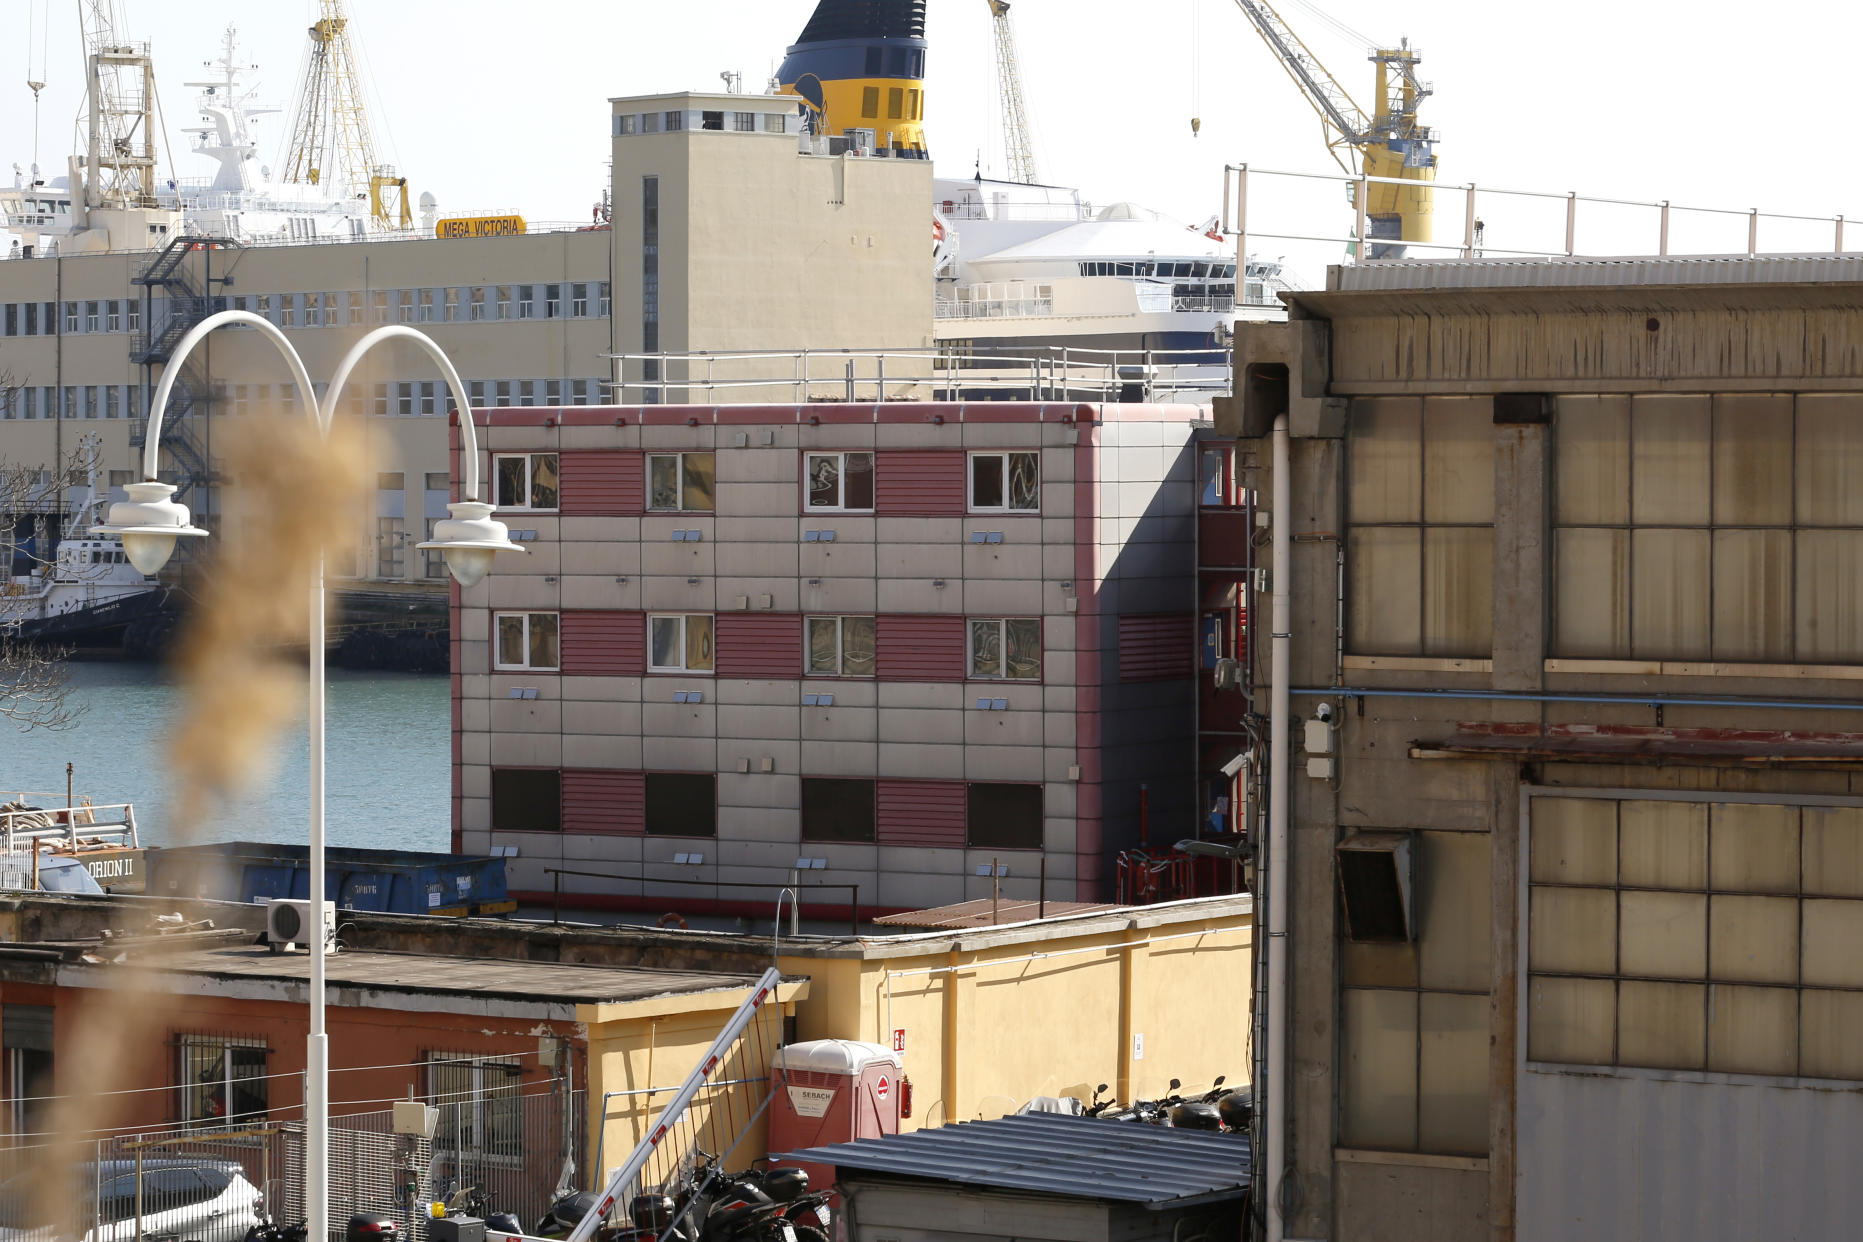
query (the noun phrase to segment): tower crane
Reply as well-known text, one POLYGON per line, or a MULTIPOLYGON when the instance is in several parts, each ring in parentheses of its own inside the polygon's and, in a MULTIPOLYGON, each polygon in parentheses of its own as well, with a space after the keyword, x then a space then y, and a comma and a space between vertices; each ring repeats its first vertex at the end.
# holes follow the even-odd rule
POLYGON ((1330 153, 1343 169, 1355 176, 1392 179, 1370 183, 1364 207, 1370 258, 1402 258, 1407 244, 1432 240, 1433 188, 1437 167, 1435 131, 1419 123, 1417 109, 1434 91, 1416 77, 1420 57, 1404 39, 1396 48, 1374 48, 1368 59, 1376 65, 1374 114, 1368 117, 1330 71, 1314 55, 1266 0, 1235 0, 1320 117, 1330 153))
POLYGON ((1009 180, 1026 184, 1036 184, 1038 176, 1031 131, 1020 78, 1019 61, 1010 14, 1010 0, 987 0, 993 19, 995 33, 996 63, 1009 180))
POLYGON ((351 37, 343 0, 318 0, 319 19, 309 28, 310 43, 295 105, 292 135, 283 164, 283 182, 332 187, 336 192, 358 194, 367 186, 373 219, 379 228, 411 228, 412 208, 405 178, 398 177, 393 166, 378 162, 364 97, 361 74, 351 37))

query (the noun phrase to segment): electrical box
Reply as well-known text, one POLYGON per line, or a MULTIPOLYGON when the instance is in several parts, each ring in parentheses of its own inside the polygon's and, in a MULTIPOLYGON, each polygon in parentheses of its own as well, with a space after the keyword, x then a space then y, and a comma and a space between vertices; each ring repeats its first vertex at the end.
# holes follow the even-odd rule
POLYGON ((1310 755, 1330 755, 1333 750, 1333 731, 1329 721, 1310 719, 1304 722, 1304 750, 1310 755))
POLYGON ((392 1129, 395 1134, 431 1138, 435 1134, 439 1109, 417 1100, 402 1100, 394 1102, 392 1116, 392 1129))
POLYGON ((462 1216, 450 1216, 441 1218, 434 1218, 427 1222, 427 1232, 428 1242, 486 1242, 486 1225, 482 1219, 462 1216))
MULTIPOLYGON (((828 1039, 790 1045, 779 1050, 770 1063, 774 1084, 769 1113, 768 1151, 778 1153, 899 1133, 902 1058, 899 1053, 878 1044, 828 1039)), ((796 1164, 808 1171, 812 1187, 823 1188, 834 1183, 836 1172, 831 1166, 796 1164)))

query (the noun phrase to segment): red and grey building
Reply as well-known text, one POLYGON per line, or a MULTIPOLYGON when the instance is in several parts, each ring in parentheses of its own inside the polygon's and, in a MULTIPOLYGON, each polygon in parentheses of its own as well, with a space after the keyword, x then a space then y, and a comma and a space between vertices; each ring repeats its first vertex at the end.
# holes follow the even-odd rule
MULTIPOLYGON (((1192 406, 890 403, 480 410, 482 471, 526 556, 506 553, 482 584, 453 593, 454 848, 506 856, 513 890, 585 907, 763 910, 798 868, 805 884, 856 886, 863 911, 921 908, 1000 893, 1060 900, 1105 900, 1118 851, 1136 846, 1145 825, 1165 845, 1207 820, 1197 762, 1199 437, 1208 437, 1207 412, 1192 406)), ((809 892, 809 905, 847 909, 853 892, 809 892)))

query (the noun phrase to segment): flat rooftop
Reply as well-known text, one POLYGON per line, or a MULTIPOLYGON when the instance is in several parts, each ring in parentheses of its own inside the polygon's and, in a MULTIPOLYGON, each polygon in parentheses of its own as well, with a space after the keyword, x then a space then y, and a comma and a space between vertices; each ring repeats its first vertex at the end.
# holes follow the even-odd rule
POLYGON ((1437 258, 1374 261, 1328 268, 1327 292, 1409 291, 1436 289, 1543 288, 1863 283, 1863 254, 1796 254, 1513 258, 1437 258))
MULTIPOLYGON (((324 959, 330 1003, 395 1007, 437 1013, 515 1016, 574 1022, 588 1007, 618 1007, 649 1011, 690 1008, 692 999, 712 992, 719 1007, 731 1007, 759 981, 756 974, 615 965, 573 964, 501 957, 379 950, 342 950, 324 959)), ((163 941, 143 938, 130 952, 118 954, 109 946, 127 941, 49 943, 35 947, 7 946, 0 952, 0 975, 73 987, 119 987, 125 970, 136 970, 151 990, 303 1004, 307 998, 312 958, 307 952, 278 953, 250 942, 250 933, 231 933, 248 943, 227 943, 227 932, 163 941)), ((783 1000, 806 989, 806 981, 784 980, 783 1000)))

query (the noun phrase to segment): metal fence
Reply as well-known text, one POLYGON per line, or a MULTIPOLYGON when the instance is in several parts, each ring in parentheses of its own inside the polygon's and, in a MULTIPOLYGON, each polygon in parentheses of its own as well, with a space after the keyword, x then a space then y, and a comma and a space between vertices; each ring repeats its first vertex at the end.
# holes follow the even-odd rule
MULTIPOLYGON (((193 1242, 240 1242, 262 1214, 287 1223, 304 1220, 305 1131, 301 1120, 164 1130, 121 1135, 62 1146, 17 1146, 0 1149, 0 1230, 32 1230, 44 1240, 89 1238, 89 1242, 138 1242, 163 1236, 193 1242)), ((406 1237, 425 1239, 428 1229, 427 1205, 468 1186, 483 1190, 494 1210, 511 1212, 531 1228, 563 1187, 574 1187, 586 1141, 585 1092, 557 1090, 534 1094, 447 1100, 432 1106, 433 1135, 395 1133, 392 1110, 339 1115, 331 1119, 329 1172, 331 1237, 340 1237, 351 1214, 384 1213, 399 1221, 406 1237)))

